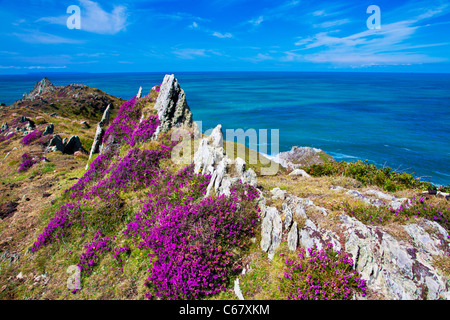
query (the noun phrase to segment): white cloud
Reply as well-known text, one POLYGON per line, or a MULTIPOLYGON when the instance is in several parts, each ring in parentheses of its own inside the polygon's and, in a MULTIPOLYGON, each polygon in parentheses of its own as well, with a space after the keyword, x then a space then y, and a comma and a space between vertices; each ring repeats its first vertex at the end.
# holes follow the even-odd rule
POLYGON ((212 35, 219 38, 231 38, 233 37, 231 33, 227 33, 223 34, 219 32, 213 32, 212 35))
POLYGON ((257 26, 261 24, 264 20, 264 17, 262 16, 257 17, 259 18, 253 19, 247 22, 255 26, 257 26))
MULTIPOLYGON (((115 34, 126 29, 128 15, 126 7, 120 5, 118 6, 114 6, 111 12, 108 12, 101 8, 98 3, 90 0, 79 0, 81 20, 81 30, 99 34, 115 34)), ((66 25, 69 15, 54 17, 44 17, 37 20, 38 21, 45 21, 53 24, 66 25)))
POLYGON ((29 31, 25 33, 14 33, 11 35, 21 39, 22 41, 30 43, 47 44, 74 44, 81 43, 81 41, 74 39, 57 36, 52 34, 35 31, 29 31))
POLYGON ((64 69, 68 67, 64 66, 0 66, 0 69, 26 69, 30 70, 37 69, 64 69))
POLYGON ((191 60, 196 58, 197 57, 209 57, 212 55, 216 55, 220 56, 223 54, 215 50, 209 49, 197 49, 187 48, 185 49, 177 49, 173 52, 178 58, 191 60))
MULTIPOLYGON (((382 25, 380 30, 367 30, 349 35, 345 36, 337 36, 341 32, 336 30, 317 33, 311 36, 299 38, 295 44, 299 48, 286 52, 282 60, 286 62, 293 61, 298 61, 320 63, 330 63, 338 65, 357 67, 358 65, 362 67, 374 65, 404 65, 441 62, 449 60, 445 57, 432 57, 413 50, 420 48, 448 45, 448 42, 417 44, 411 44, 411 40, 419 29, 427 26, 420 26, 421 21, 443 12, 441 8, 435 10, 431 10, 406 20, 396 22, 382 25)), ((330 21, 328 26, 347 23, 346 19, 330 21)), ((318 16, 323 16, 325 12, 319 11, 312 14, 318 16)), ((322 27, 327 27, 328 25, 316 25, 322 27)))

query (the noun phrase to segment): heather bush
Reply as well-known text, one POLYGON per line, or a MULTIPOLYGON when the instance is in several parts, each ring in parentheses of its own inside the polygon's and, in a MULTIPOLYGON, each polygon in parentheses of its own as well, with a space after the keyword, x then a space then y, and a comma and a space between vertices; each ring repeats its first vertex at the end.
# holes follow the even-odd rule
POLYGON ((37 161, 28 153, 24 153, 22 156, 22 162, 18 170, 19 174, 21 172, 25 172, 34 165, 37 161))
POLYGON ((132 133, 130 140, 130 144, 133 148, 137 142, 144 142, 150 140, 155 132, 160 123, 159 119, 157 115, 153 115, 139 123, 136 130, 132 133))
POLYGON ((103 144, 107 142, 109 138, 114 138, 115 143, 121 143, 124 141, 129 144, 131 141, 131 135, 134 131, 138 125, 141 115, 141 111, 139 107, 136 103, 136 98, 134 98, 122 104, 119 109, 116 118, 112 121, 110 125, 106 131, 103 140, 103 144))
POLYGON ((40 234, 31 249, 31 253, 40 249, 44 246, 52 243, 55 241, 59 240, 65 235, 68 228, 72 226, 73 222, 78 218, 80 223, 82 222, 82 218, 83 214, 78 204, 73 202, 62 206, 55 214, 44 230, 44 232, 40 234))
POLYGON ((364 185, 375 185, 380 187, 387 191, 392 192, 407 188, 431 188, 432 184, 423 182, 415 178, 413 174, 405 173, 400 173, 393 171, 390 167, 385 167, 379 170, 374 164, 370 164, 366 161, 357 161, 349 163, 345 162, 330 161, 322 164, 314 164, 306 169, 307 173, 315 177, 324 176, 328 176, 343 175, 358 180, 364 185))
POLYGON ((62 206, 32 247, 34 252, 43 246, 58 240, 76 224, 81 225, 84 231, 97 230, 94 239, 85 245, 85 252, 81 255, 79 265, 84 270, 91 270, 107 252, 111 252, 119 263, 124 263, 123 257, 131 252, 128 244, 113 249, 113 240, 121 229, 130 246, 134 242, 138 250, 150 252, 149 274, 145 284, 149 287, 148 298, 183 299, 194 299, 218 293, 229 285, 231 276, 236 275, 241 267, 241 260, 253 237, 259 220, 259 210, 255 202, 260 193, 253 187, 238 182, 230 188, 230 195, 204 198, 211 176, 195 173, 193 163, 176 171, 172 167, 160 166, 160 161, 170 158, 172 149, 179 142, 171 141, 170 134, 160 134, 157 144, 159 149, 143 150, 136 148, 127 150, 127 146, 150 140, 160 122, 156 115, 140 122, 141 110, 135 98, 121 105, 117 116, 106 132, 104 142, 111 140, 122 148, 116 153, 111 152, 99 155, 79 181, 66 191, 67 199, 73 199, 77 201, 62 206), (118 155, 123 151, 128 151, 122 158, 118 155))
POLYGON ((332 244, 328 244, 328 247, 320 250, 315 247, 309 249, 308 253, 302 248, 299 249, 298 257, 292 257, 292 255, 279 254, 284 258, 284 270, 279 287, 280 291, 287 299, 298 300, 351 300, 355 294, 366 296, 366 283, 356 271, 352 270, 353 261, 347 254, 333 251, 332 244))
POLYGON ((92 271, 92 268, 99 262, 100 258, 103 253, 111 251, 111 238, 103 235, 102 231, 97 231, 94 236, 92 241, 84 246, 85 252, 82 253, 78 266, 79 266, 81 270, 86 271, 92 271))
POLYGON ((201 297, 216 294, 225 289, 228 284, 231 276, 241 269, 240 260, 242 256, 242 250, 248 247, 254 234, 258 221, 258 209, 254 201, 256 192, 251 189, 248 193, 243 187, 234 189, 229 197, 223 195, 216 198, 211 197, 194 204, 187 204, 164 209, 151 217, 145 226, 151 227, 141 233, 143 240, 139 247, 149 247, 153 252, 154 260, 150 277, 146 280, 151 292, 147 293, 147 298, 181 299, 197 299, 201 297), (246 201, 251 202, 252 211, 245 210, 239 205, 246 201))
POLYGON ((42 136, 43 131, 35 130, 34 131, 26 135, 21 141, 22 145, 27 146, 25 145, 29 145, 33 142, 38 139, 42 136))

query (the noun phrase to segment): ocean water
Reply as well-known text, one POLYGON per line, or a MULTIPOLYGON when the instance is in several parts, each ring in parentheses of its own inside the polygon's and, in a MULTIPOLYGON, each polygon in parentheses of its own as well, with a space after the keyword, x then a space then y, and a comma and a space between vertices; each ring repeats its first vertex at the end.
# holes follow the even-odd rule
MULTIPOLYGON (((221 123, 224 129, 260 129, 279 129, 279 152, 287 151, 293 146, 309 146, 322 149, 338 160, 351 161, 362 159, 380 166, 387 166, 400 171, 412 172, 423 180, 446 185, 450 185, 450 74, 335 73, 220 72, 174 73, 186 93, 189 105, 196 121, 202 121, 203 132, 221 123)), ((161 83, 165 73, 132 73, 128 74, 45 74, 54 85, 79 83, 98 88, 110 94, 128 99, 136 95, 140 85, 146 94, 153 85, 161 83)), ((0 101, 9 104, 21 98, 22 94, 31 90, 36 82, 43 78, 43 74, 0 76, 0 101)), ((259 146, 250 144, 251 148, 255 149, 259 146)), ((274 155, 269 147, 268 153, 274 155)))

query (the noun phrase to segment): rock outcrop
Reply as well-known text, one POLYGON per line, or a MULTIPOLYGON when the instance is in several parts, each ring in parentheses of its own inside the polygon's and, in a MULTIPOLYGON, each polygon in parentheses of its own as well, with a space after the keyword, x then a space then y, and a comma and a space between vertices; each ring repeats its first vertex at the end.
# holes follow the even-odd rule
POLYGON ((195 172, 212 175, 207 190, 206 196, 208 196, 213 189, 216 194, 230 194, 230 187, 239 180, 244 183, 252 185, 256 187, 256 173, 251 169, 246 169, 244 160, 239 158, 233 159, 229 158, 225 153, 223 147, 223 137, 222 126, 218 125, 212 132, 210 136, 202 139, 197 150, 194 155, 194 159, 195 172), (231 168, 234 168, 234 174, 231 174, 231 168))
POLYGON ((291 150, 286 152, 282 152, 273 158, 273 162, 274 161, 282 165, 283 167, 294 170, 297 169, 310 166, 314 164, 320 164, 326 161, 335 161, 332 157, 321 150, 316 148, 306 147, 300 147, 294 146, 291 150))
POLYGON ((381 226, 367 226, 355 218, 344 214, 338 215, 330 227, 321 227, 306 213, 314 210, 324 213, 323 208, 317 206, 310 200, 304 199, 288 194, 282 206, 283 211, 279 212, 275 207, 265 206, 265 198, 260 204, 263 218, 261 228, 261 249, 269 254, 269 259, 273 258, 276 248, 280 245, 280 241, 286 240, 290 250, 294 251, 300 246, 307 249, 315 246, 320 249, 326 247, 330 242, 335 250, 348 252, 353 260, 353 268, 358 271, 367 282, 368 287, 375 293, 387 299, 401 300, 440 299, 450 299, 450 278, 434 266, 434 258, 450 256, 450 245, 448 232, 435 222, 425 220, 419 223, 399 226, 404 234, 404 238, 399 238, 391 234, 381 226), (282 235, 287 235, 286 239, 281 240, 282 235))
POLYGON ((49 92, 53 92, 56 88, 50 81, 50 80, 45 77, 45 78, 40 81, 36 83, 34 89, 28 94, 24 93, 22 100, 34 100, 38 97, 49 92))
POLYGON ((156 109, 161 123, 156 132, 154 137, 158 137, 160 132, 166 132, 175 127, 179 128, 184 127, 192 127, 193 123, 193 117, 186 100, 185 92, 180 86, 176 78, 172 75, 166 75, 160 88, 159 94, 154 108, 156 109))
POLYGON ((72 136, 67 142, 64 147, 64 153, 69 154, 73 154, 78 151, 84 151, 80 140, 79 136, 75 135, 76 136, 72 136))
POLYGON ((50 125, 49 123, 48 127, 47 125, 43 133, 43 136, 48 135, 50 135, 54 133, 54 126, 52 122, 50 125))
POLYGON ((104 113, 100 122, 98 123, 93 143, 91 147, 89 158, 85 169, 88 170, 89 166, 89 162, 93 155, 97 153, 101 152, 101 148, 103 139, 105 132, 106 127, 109 125, 111 109, 111 105, 108 105, 108 106, 104 112, 104 113))

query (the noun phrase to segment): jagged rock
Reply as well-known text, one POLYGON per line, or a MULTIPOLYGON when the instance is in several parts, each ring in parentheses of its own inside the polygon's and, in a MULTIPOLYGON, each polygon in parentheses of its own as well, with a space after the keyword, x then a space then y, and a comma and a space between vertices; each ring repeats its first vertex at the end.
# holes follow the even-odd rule
POLYGON ((239 300, 245 300, 242 293, 239 282, 239 278, 236 278, 234 284, 234 291, 236 295, 239 300))
POLYGON ((332 157, 319 149, 308 147, 300 147, 294 146, 291 150, 286 152, 281 152, 272 160, 282 165, 283 167, 293 169, 310 166, 314 164, 320 164, 326 161, 335 161, 332 157))
POLYGON ((43 136, 53 134, 54 132, 54 126, 52 122, 50 125, 49 123, 48 127, 47 125, 43 133, 43 136))
POLYGON ((34 89, 28 94, 25 93, 23 96, 23 100, 33 100, 42 95, 48 92, 50 92, 56 89, 56 88, 46 77, 37 83, 36 82, 34 89))
POLYGON ((281 243, 282 237, 282 223, 281 216, 278 211, 275 207, 267 207, 262 223, 262 232, 261 249, 269 254, 269 259, 273 259, 275 251, 281 243))
POLYGON ((108 105, 103 114, 101 121, 98 123, 93 143, 91 147, 90 153, 87 165, 86 166, 86 170, 88 170, 90 160, 94 154, 101 152, 102 143, 105 132, 105 128, 109 125, 111 109, 111 105, 108 105))
POLYGON ((363 278, 367 280, 369 287, 380 292, 388 299, 420 299, 427 292, 427 299, 436 299, 440 296, 446 296, 449 291, 449 279, 433 267, 433 255, 446 255, 449 251, 449 246, 445 230, 436 224, 429 221, 422 222, 423 226, 412 224, 403 227, 413 240, 414 246, 407 242, 398 240, 379 227, 367 226, 356 219, 345 215, 340 216, 345 237, 345 250, 352 255, 355 269, 362 274, 363 278), (425 226, 435 228, 435 232, 429 233, 425 231, 425 226), (423 291, 426 286, 427 290, 423 291))
POLYGON ((8 130, 9 127, 7 123, 5 122, 4 122, 1 127, 1 132, 3 132, 7 130, 8 130))
POLYGON ((48 116, 53 117, 57 116, 57 113, 53 113, 48 116))
POLYGON ((289 250, 294 251, 297 249, 298 243, 298 229, 297 222, 294 222, 288 234, 287 241, 289 250))
POLYGON ((64 146, 62 138, 58 135, 56 133, 50 141, 47 150, 47 152, 52 152, 57 151, 64 152, 64 146))
POLYGON ((77 151, 83 150, 83 149, 79 136, 75 135, 70 138, 67 143, 64 147, 64 153, 69 154, 73 154, 77 151))
POLYGON ((277 187, 269 191, 273 194, 272 199, 279 199, 284 200, 286 196, 287 191, 285 190, 281 190, 281 189, 277 187))
POLYGON ((207 197, 213 189, 216 194, 222 194, 229 195, 231 186, 238 181, 256 186, 256 174, 252 169, 245 170, 245 165, 243 165, 242 160, 231 160, 225 153, 223 147, 223 139, 222 126, 219 124, 212 132, 210 136, 202 139, 197 150, 194 155, 194 168, 195 172, 205 174, 211 174, 211 179, 207 188, 206 197, 207 197), (230 169, 232 166, 240 168, 235 172, 235 176, 230 175, 230 169))
POLYGON ((172 75, 166 75, 161 86, 159 94, 154 108, 157 110, 161 124, 155 133, 155 137, 158 137, 159 132, 166 132, 174 127, 192 127, 193 123, 193 119, 192 114, 186 100, 186 97, 184 91, 180 86, 176 78, 172 75))
POLYGON ((90 126, 87 121, 83 121, 82 120, 81 125, 88 129, 89 127, 90 129, 90 126))
POLYGON ((140 99, 142 95, 142 87, 140 87, 136 96, 137 99, 140 99))
POLYGON ((308 218, 305 222, 305 226, 300 230, 299 241, 300 245, 305 249, 316 247, 319 249, 326 248, 328 243, 331 243, 336 251, 340 251, 341 247, 338 236, 333 232, 316 226, 312 220, 308 218))

